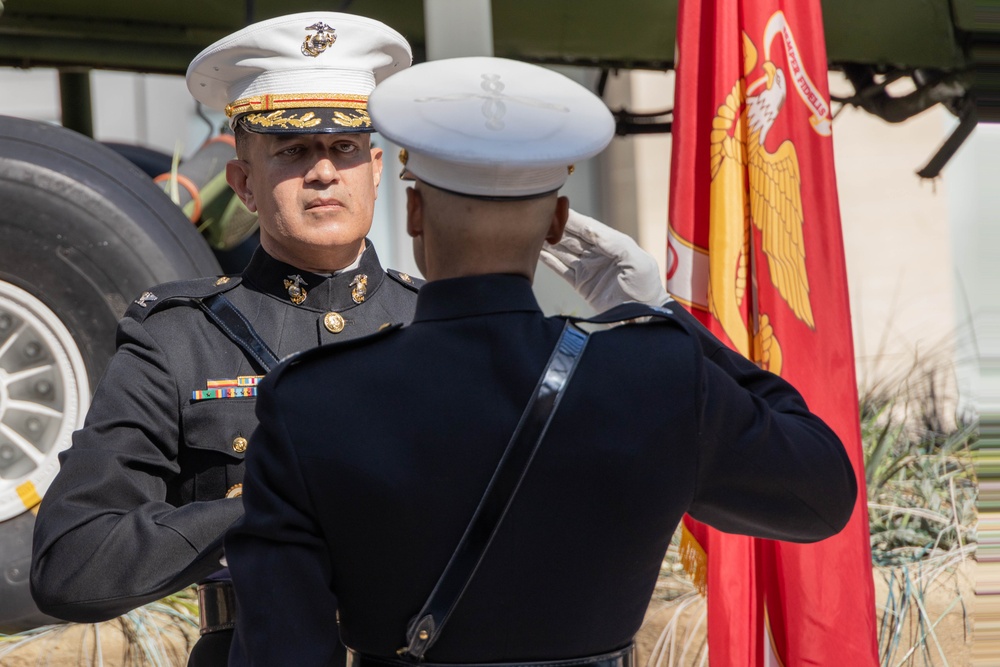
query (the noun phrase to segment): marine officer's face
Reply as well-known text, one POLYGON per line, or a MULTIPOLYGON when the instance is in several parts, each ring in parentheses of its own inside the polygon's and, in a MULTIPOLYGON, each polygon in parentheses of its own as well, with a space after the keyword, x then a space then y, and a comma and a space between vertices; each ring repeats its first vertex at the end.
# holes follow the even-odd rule
POLYGON ((303 269, 321 272, 336 270, 353 263, 363 248, 364 238, 370 229, 382 168, 382 150, 371 147, 369 134, 247 134, 241 157, 227 164, 227 180, 249 209, 258 213, 262 247, 275 258, 303 269))

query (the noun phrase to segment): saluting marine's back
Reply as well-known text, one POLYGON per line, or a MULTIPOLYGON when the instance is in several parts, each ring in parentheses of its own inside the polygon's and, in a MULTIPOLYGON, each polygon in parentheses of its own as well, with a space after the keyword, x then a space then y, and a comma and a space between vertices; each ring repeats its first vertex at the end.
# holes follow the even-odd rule
MULTIPOLYGON (((545 438, 481 566, 428 658, 436 662, 495 662, 596 654, 626 645, 640 625, 671 536, 683 512, 723 529, 794 541, 819 539, 839 530, 850 514, 854 475, 838 441, 785 381, 747 365, 747 378, 766 402, 749 394, 704 354, 696 337, 672 321, 626 325, 592 335, 545 438)), ((329 555, 329 586, 337 593, 344 644, 365 654, 390 655, 402 645, 402 631, 435 584, 482 496, 562 328, 561 318, 545 318, 534 303, 528 279, 496 275, 430 282, 421 290, 414 324, 341 349, 326 348, 302 356, 276 377, 260 405, 265 417, 254 442, 271 478, 282 481, 282 496, 320 508, 316 519, 323 532, 311 546, 329 555), (396 407, 390 420, 359 400, 349 421, 330 418, 331 400, 319 389, 331 376, 347 381, 356 397, 395 395, 396 407)), ((294 589, 304 609, 316 610, 329 592, 294 589)), ((246 500, 252 513, 261 501, 250 489, 246 500)), ((294 530, 273 539, 298 542, 294 530)))
POLYGON ((543 241, 558 242, 568 217, 568 201, 556 195, 574 161, 594 154, 608 142, 614 128, 604 104, 575 84, 547 70, 499 59, 477 58, 429 63, 392 77, 371 96, 373 119, 385 135, 406 148, 405 173, 417 182, 408 192, 407 219, 416 259, 428 280, 418 295, 414 322, 341 345, 308 351, 283 364, 262 383, 258 405, 260 423, 247 458, 246 514, 225 542, 241 610, 234 647, 236 664, 325 664, 335 659, 331 631, 337 624, 355 667, 416 664, 427 644, 426 664, 528 664, 573 658, 581 665, 628 665, 630 643, 643 618, 669 540, 684 511, 720 529, 779 539, 811 542, 836 533, 849 519, 856 492, 854 473, 840 442, 786 382, 728 351, 672 301, 657 309, 626 306, 619 326, 563 341, 565 318, 545 318, 531 292, 531 278, 543 241), (546 407, 555 411, 520 484, 508 484, 508 463, 524 451, 514 431, 528 432, 546 407), (509 497, 510 507, 495 528, 480 519, 509 497), (388 415, 366 398, 392 396, 396 406, 388 415), (351 386, 352 405, 330 391, 331 382, 351 386), (448 575, 482 554, 482 562, 460 579, 448 575), (436 615, 439 600, 457 600, 452 614, 436 615))

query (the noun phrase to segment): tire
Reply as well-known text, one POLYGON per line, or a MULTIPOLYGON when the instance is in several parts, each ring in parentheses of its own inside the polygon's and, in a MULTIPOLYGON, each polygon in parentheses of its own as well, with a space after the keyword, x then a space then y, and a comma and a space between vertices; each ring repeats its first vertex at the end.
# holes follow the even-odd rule
POLYGON ((102 145, 110 149, 133 164, 149 177, 153 178, 171 170, 173 158, 169 154, 142 146, 117 142, 101 142, 102 145))
POLYGON ((92 392, 114 350, 115 329, 130 300, 155 283, 219 273, 219 266, 208 246, 179 209, 141 171, 108 148, 62 127, 0 116, 0 633, 16 632, 54 621, 35 608, 28 586, 33 509, 58 471, 58 453, 69 446, 71 433, 82 425, 92 392))

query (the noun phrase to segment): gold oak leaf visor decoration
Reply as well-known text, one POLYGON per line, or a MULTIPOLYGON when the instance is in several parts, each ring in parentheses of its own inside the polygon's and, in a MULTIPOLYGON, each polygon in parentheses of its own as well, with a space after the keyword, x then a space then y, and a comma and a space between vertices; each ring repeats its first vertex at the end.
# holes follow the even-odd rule
POLYGON ((245 113, 236 121, 246 130, 257 133, 292 133, 307 134, 330 133, 366 133, 374 131, 366 108, 348 108, 310 107, 245 113))

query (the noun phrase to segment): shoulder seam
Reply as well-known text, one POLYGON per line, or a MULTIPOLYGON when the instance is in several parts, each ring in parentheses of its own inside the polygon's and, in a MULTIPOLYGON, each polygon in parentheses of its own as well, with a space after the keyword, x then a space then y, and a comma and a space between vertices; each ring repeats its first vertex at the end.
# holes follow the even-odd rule
POLYGON ((332 351, 342 351, 349 348, 364 345, 376 339, 403 328, 403 323, 391 323, 370 334, 347 340, 329 343, 298 352, 281 361, 283 366, 290 367, 299 362, 306 359, 327 354, 332 351))
POLYGON ((385 273, 397 283, 415 292, 419 291, 420 288, 426 281, 422 279, 414 277, 404 272, 393 269, 385 269, 385 273))

